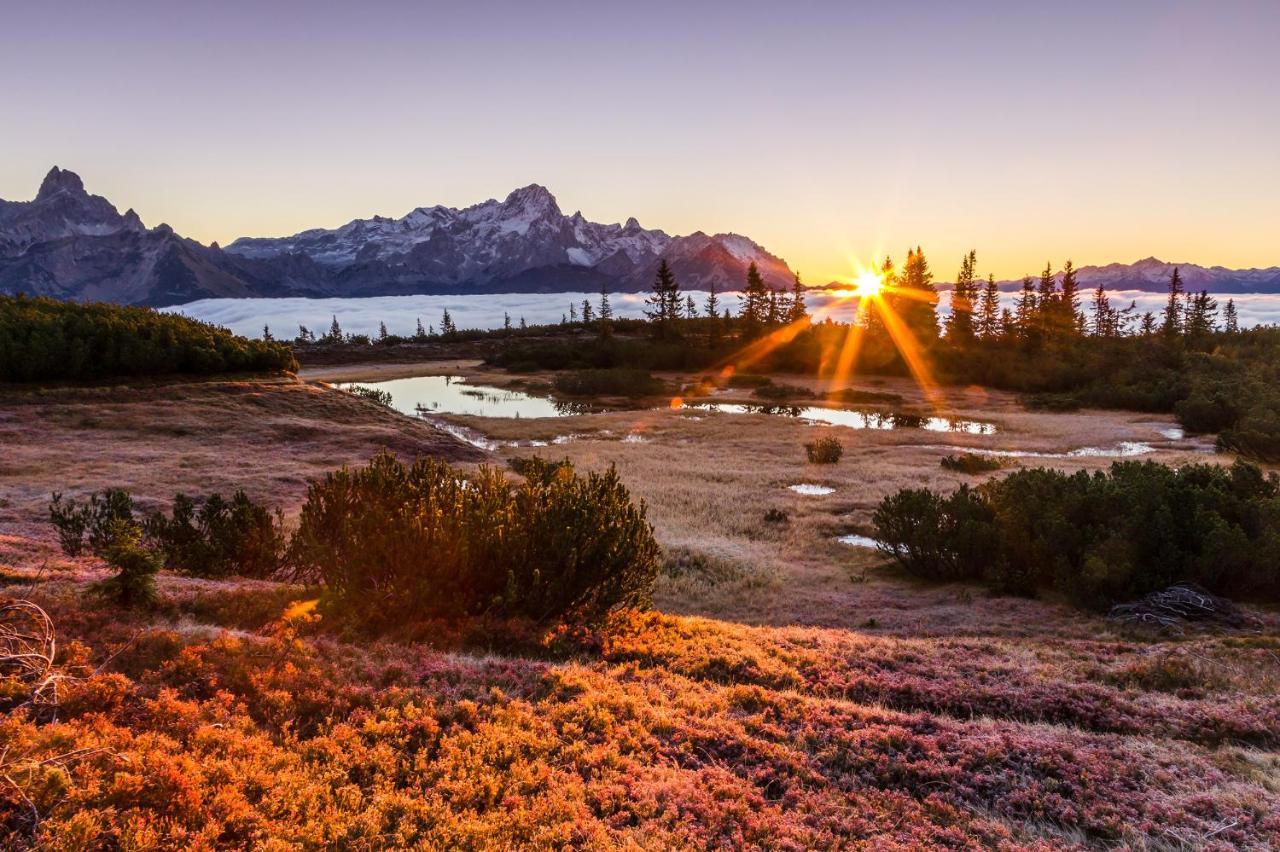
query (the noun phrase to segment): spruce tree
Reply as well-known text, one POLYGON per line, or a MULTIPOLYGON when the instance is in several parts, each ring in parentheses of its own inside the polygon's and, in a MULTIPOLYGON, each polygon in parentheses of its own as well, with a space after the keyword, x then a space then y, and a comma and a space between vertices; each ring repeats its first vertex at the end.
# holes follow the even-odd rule
POLYGON ((975 297, 977 292, 976 275, 976 252, 971 250, 962 260, 962 264, 957 276, 952 293, 951 310, 945 324, 948 338, 953 342, 963 345, 972 341, 974 337, 974 327, 973 318, 975 297))
POLYGON ((269 325, 264 324, 263 333, 262 339, 269 342, 275 340, 270 330, 269 325))
POLYGON ((889 294, 890 305, 919 343, 926 344, 938 338, 938 328, 936 310, 938 299, 927 260, 921 248, 917 246, 914 251, 909 251, 897 288, 903 295, 889 294))
POLYGON ((576 306, 572 303, 570 303, 569 310, 569 321, 572 323, 576 323, 578 319, 576 306))
POLYGON ((588 300, 584 299, 581 304, 581 311, 582 321, 584 325, 590 324, 593 320, 594 312, 590 302, 588 300))
POLYGON ((1077 336, 1083 328, 1083 315, 1080 309, 1079 287, 1076 273, 1072 261, 1069 259, 1065 262, 1060 287, 1060 293, 1058 297, 1058 307, 1059 311, 1057 323, 1063 335, 1067 337, 1077 336))
POLYGON ((599 322, 599 333, 601 338, 611 337, 612 329, 613 312, 608 295, 607 285, 602 284, 601 288, 599 308, 598 312, 599 322))
POLYGON ((1024 276, 1019 297, 1015 298, 1015 312, 1014 316, 1018 335, 1024 343, 1031 343, 1037 339, 1037 328, 1039 312, 1038 299, 1032 278, 1028 276, 1024 276))
POLYGON ((330 329, 325 339, 325 342, 332 343, 341 343, 343 340, 343 333, 335 314, 333 316, 330 329))
POLYGON ((1170 278, 1169 287, 1169 295, 1164 313, 1161 331, 1167 337, 1175 337, 1181 334, 1183 330, 1183 308, 1182 301, 1184 290, 1179 268, 1175 267, 1170 278))
POLYGON ((768 289, 763 281, 756 264, 751 261, 747 271, 741 315, 746 330, 749 335, 756 333, 759 329, 768 319, 768 289))
POLYGON ((678 283, 666 260, 662 259, 656 272, 651 294, 646 301, 645 316, 653 322, 659 335, 664 336, 672 332, 671 325, 679 316, 679 308, 681 301, 678 283))
POLYGON ((385 344, 389 337, 389 333, 384 321, 380 323, 378 335, 378 342, 385 344))
POLYGON ((704 309, 705 313, 708 317, 715 318, 719 317, 719 301, 717 295, 716 285, 713 280, 709 285, 704 309))
POLYGON ((1002 334, 1002 329, 998 289, 994 274, 990 274, 982 294, 979 313, 978 332, 983 338, 988 340, 996 338, 1002 334))
POLYGON ((1116 330, 1116 316, 1110 304, 1109 298, 1101 281, 1095 290, 1093 298, 1093 332, 1094 336, 1105 338, 1115 336, 1116 330))
POLYGON ((792 323, 798 322, 804 319, 808 316, 807 306, 806 306, 803 287, 799 273, 797 272, 794 277, 794 281, 792 293, 792 298, 787 315, 787 320, 792 323))
POLYGON ((603 323, 607 323, 613 319, 613 313, 608 294, 607 285, 602 284, 600 294, 600 300, 598 312, 599 319, 603 323))
POLYGON ((685 309, 686 319, 693 319, 697 317, 697 307, 691 294, 686 297, 685 309))
POLYGON ((1228 334, 1236 335, 1239 331, 1238 313, 1233 299, 1229 299, 1224 310, 1224 331, 1228 334))
POLYGON ((427 336, 427 334, 419 316, 416 320, 415 340, 421 342, 425 340, 427 336))
POLYGON ((512 329, 512 325, 511 318, 508 312, 504 311, 504 315, 503 328, 505 332, 509 333, 512 329))
POLYGON ((456 334, 456 327, 452 318, 447 308, 443 310, 441 322, 441 334, 446 337, 451 338, 456 334))

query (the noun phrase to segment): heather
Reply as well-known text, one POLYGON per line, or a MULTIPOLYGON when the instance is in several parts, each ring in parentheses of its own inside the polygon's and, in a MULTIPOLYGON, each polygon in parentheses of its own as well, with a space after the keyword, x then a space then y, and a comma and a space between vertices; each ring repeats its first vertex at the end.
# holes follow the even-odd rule
POLYGON ((0 382, 77 381, 178 374, 207 374, 249 372, 270 373, 297 370, 297 363, 285 345, 239 337, 223 328, 147 308, 63 302, 52 299, 0 295, 0 382))
MULTIPOLYGON (((283 603, 275 618, 254 630, 147 623, 120 611, 85 611, 71 588, 59 583, 37 594, 72 643, 63 664, 78 677, 66 687, 58 720, 41 722, 20 711, 0 721, 8 745, 2 828, 7 845, 254 845, 265 842, 373 848, 410 845, 502 847, 516 845, 805 848, 850 845, 1039 848, 1160 842, 1264 846, 1280 839, 1273 791, 1264 786, 1259 754, 1241 746, 1217 750, 1198 739, 1128 741, 1109 732, 1130 709, 1101 703, 1097 715, 1043 724, 1017 707, 964 706, 963 671, 936 688, 953 694, 949 709, 904 687, 934 651, 929 644, 826 630, 745 628, 703 619, 621 615, 588 636, 553 632, 518 656, 383 642, 346 643, 327 634, 306 602, 283 603), (851 683, 857 678, 904 682, 895 707, 870 697, 851 683)), ((1021 676, 1031 688, 1070 692, 1095 655, 1100 693, 1170 718, 1170 731, 1209 702, 1112 686, 1106 674, 1144 656, 1141 645, 1083 642, 1057 651, 1021 676)), ((1019 654, 1016 645, 968 640, 937 647, 939 669, 968 658, 973 668, 1019 654)), ((1194 647, 1241 665, 1258 654, 1208 641, 1194 647)), ((1262 701, 1235 709, 1243 726, 1274 723, 1262 701)), ((164 597, 175 606, 193 593, 180 583, 168 583, 164 597)), ((220 621, 236 627, 248 593, 220 621)))

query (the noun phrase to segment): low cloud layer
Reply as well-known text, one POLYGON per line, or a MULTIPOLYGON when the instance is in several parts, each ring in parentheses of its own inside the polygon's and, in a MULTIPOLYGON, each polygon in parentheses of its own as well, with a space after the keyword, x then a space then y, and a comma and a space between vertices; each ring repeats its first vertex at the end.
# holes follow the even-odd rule
MULTIPOLYGON (((569 313, 571 303, 579 313, 584 299, 590 302, 594 311, 598 307, 599 293, 568 293, 548 294, 494 294, 439 296, 421 295, 343 299, 270 298, 262 299, 209 299, 164 309, 227 327, 238 334, 260 338, 265 324, 278 338, 294 338, 302 324, 318 335, 326 332, 335 316, 345 332, 376 335, 382 322, 392 334, 411 335, 418 321, 438 329, 443 312, 448 309, 458 328, 502 328, 505 312, 517 326, 522 318, 530 324, 556 323, 569 313)), ((1242 327, 1280 322, 1280 294, 1240 294, 1217 297, 1221 308, 1229 297, 1234 299, 1242 327)), ((830 291, 814 291, 805 295, 811 311, 846 322, 856 311, 856 300, 845 299, 830 291)), ((1127 290, 1110 293, 1113 305, 1122 307, 1136 302, 1136 315, 1149 311, 1158 315, 1167 301, 1164 294, 1127 290)), ((620 293, 609 296, 615 314, 621 317, 642 317, 645 309, 645 294, 620 293)), ((737 311, 740 294, 719 294, 721 307, 737 311)), ((691 291, 700 314, 703 310, 707 293, 691 291)), ((1013 307, 1013 294, 1001 293, 1001 306, 1013 307)), ((948 310, 950 293, 942 293, 942 314, 948 310)), ((1083 299, 1083 307, 1088 314, 1088 299, 1083 299)))

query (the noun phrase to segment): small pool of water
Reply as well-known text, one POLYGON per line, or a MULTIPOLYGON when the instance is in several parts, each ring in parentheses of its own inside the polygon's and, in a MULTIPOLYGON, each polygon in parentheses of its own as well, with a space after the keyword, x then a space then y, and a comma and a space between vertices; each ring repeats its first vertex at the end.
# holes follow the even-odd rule
POLYGON ((1038 458, 1053 459, 1087 457, 1135 457, 1155 452, 1155 448, 1150 443, 1125 441, 1111 447, 1083 447, 1064 452, 1046 452, 1025 450, 1006 450, 975 447, 964 447, 953 445, 918 445, 922 448, 946 450, 950 452, 966 453, 1001 458, 1038 458))
POLYGON ((467 383, 462 377, 437 375, 396 379, 378 382, 340 383, 337 387, 347 389, 357 385, 381 390, 390 394, 392 407, 407 415, 451 414, 484 417, 525 418, 543 418, 581 415, 597 410, 583 403, 561 401, 534 395, 518 390, 467 383))
POLYGON ((860 548, 875 549, 879 547, 879 542, 872 538, 866 536, 854 534, 850 534, 836 538, 839 543, 860 548))
POLYGON ((901 428, 914 428, 937 432, 951 432, 986 435, 998 432, 994 423, 947 417, 918 415, 904 412, 887 412, 871 409, 848 409, 793 405, 702 402, 682 403, 681 407, 731 414, 763 414, 789 417, 815 422, 820 422, 855 429, 889 430, 901 428))
POLYGON ((789 490, 802 495, 811 496, 823 496, 831 494, 835 492, 834 488, 817 484, 805 483, 801 483, 788 486, 789 490))

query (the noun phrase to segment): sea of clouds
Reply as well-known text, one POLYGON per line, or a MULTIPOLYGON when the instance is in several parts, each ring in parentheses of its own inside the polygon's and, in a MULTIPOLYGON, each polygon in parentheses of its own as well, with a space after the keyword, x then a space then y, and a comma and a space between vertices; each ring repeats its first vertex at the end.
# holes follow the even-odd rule
MULTIPOLYGON (((420 295, 359 298, 318 298, 207 299, 163 309, 229 328, 237 334, 260 338, 266 325, 277 338, 294 338, 302 324, 318 335, 325 333, 335 317, 345 332, 376 335, 382 322, 392 334, 411 335, 420 318, 424 326, 438 329, 443 312, 447 309, 458 328, 502 328, 505 314, 518 326, 522 317, 529 325, 555 323, 568 315, 571 303, 580 314, 582 301, 588 300, 596 311, 601 296, 597 293, 568 292, 549 294, 420 295)), ((1235 301, 1242 327, 1280 322, 1280 294, 1216 295, 1221 308, 1230 297, 1235 301)), ((805 293, 810 312, 845 322, 855 314, 857 301, 835 291, 814 291, 805 293)), ((1165 294, 1125 290, 1110 292, 1113 305, 1123 307, 1135 303, 1137 315, 1147 311, 1159 314, 1165 303, 1165 294)), ((645 309, 645 294, 617 293, 609 296, 615 315, 622 317, 642 317, 645 309)), ((718 294, 721 305, 736 312, 741 301, 738 293, 718 294)), ((707 295, 704 291, 690 291, 701 314, 707 295)), ((940 313, 949 311, 949 291, 941 294, 940 313)), ((1001 305, 1012 308, 1014 294, 1001 293, 1001 305)), ((1086 314, 1090 306, 1088 298, 1082 300, 1086 314)))

